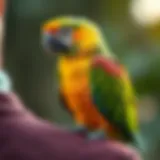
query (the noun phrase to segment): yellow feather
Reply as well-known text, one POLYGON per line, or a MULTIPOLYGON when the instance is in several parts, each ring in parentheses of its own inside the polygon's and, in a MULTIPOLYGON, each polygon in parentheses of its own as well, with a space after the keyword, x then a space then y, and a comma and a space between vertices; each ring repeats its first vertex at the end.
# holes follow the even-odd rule
POLYGON ((123 82, 125 86, 124 95, 125 100, 127 103, 128 104, 126 109, 127 115, 127 119, 133 131, 139 130, 138 129, 138 122, 137 109, 136 98, 133 87, 129 78, 127 72, 124 72, 123 77, 123 82))

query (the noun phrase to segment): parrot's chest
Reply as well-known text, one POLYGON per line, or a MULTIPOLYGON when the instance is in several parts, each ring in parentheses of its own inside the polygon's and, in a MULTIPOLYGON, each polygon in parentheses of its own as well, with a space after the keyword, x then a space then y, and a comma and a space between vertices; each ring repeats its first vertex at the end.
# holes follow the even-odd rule
POLYGON ((102 122, 101 117, 95 108, 91 100, 90 93, 89 74, 90 65, 90 61, 88 60, 81 61, 75 60, 77 61, 67 61, 69 62, 61 61, 59 64, 60 85, 60 92, 64 95, 65 99, 68 104, 70 110, 74 113, 76 121, 79 123, 85 123, 92 127, 97 126, 99 126, 101 122, 102 122))
POLYGON ((80 94, 83 90, 83 92, 86 91, 89 86, 88 82, 89 74, 89 61, 83 60, 72 60, 70 61, 60 61, 59 66, 60 84, 60 88, 67 94, 75 95, 76 94, 80 94))

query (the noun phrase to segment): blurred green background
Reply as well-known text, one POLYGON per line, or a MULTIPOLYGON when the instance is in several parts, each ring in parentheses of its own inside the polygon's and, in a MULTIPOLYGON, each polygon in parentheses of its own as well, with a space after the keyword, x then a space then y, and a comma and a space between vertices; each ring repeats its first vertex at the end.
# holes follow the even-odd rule
POLYGON ((5 66, 13 80, 15 90, 16 90, 26 105, 30 107, 33 111, 42 117, 53 122, 57 122, 61 124, 67 124, 72 125, 73 123, 71 117, 59 106, 57 98, 57 87, 54 76, 55 70, 56 58, 52 59, 43 52, 40 41, 40 28, 42 23, 47 19, 62 15, 78 15, 87 17, 96 22, 102 27, 106 40, 111 49, 119 58, 121 62, 125 64, 129 71, 138 95, 139 101, 139 110, 142 132, 146 141, 146 145, 148 148, 144 159, 155 160, 160 160, 160 117, 159 113, 160 103, 160 52, 160 26, 158 23, 153 26, 141 26, 135 21, 130 11, 131 1, 127 0, 98 0, 33 0, 8 0, 7 8, 6 21, 5 54, 5 66))

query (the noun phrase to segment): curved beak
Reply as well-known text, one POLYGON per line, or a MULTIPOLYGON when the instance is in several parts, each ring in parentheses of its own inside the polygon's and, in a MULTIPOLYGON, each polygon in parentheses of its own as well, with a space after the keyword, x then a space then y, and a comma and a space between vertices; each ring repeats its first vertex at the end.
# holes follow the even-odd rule
POLYGON ((42 44, 45 50, 46 50, 52 53, 57 53, 55 54, 60 53, 65 53, 65 54, 69 53, 70 49, 70 48, 69 44, 68 46, 66 42, 65 44, 62 38, 61 40, 60 37, 54 35, 49 33, 44 33, 42 36, 42 44))

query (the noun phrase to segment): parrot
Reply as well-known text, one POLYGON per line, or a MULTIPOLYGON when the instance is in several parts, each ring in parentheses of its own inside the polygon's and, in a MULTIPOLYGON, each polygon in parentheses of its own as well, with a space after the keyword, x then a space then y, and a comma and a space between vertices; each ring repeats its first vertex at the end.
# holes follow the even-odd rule
POLYGON ((56 70, 59 82, 59 98, 64 106, 72 116, 77 126, 77 130, 88 131, 88 138, 91 137, 96 139, 104 137, 110 139, 114 139, 129 143, 134 143, 138 139, 139 127, 137 111, 137 97, 128 73, 124 66, 118 62, 116 57, 105 43, 102 31, 98 25, 87 18, 74 16, 61 16, 56 18, 50 19, 43 24, 41 29, 42 45, 45 51, 52 54, 52 53, 57 56, 56 70))

